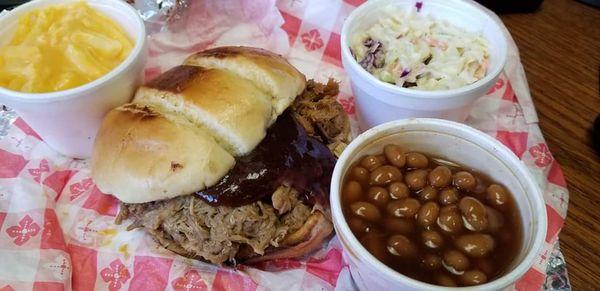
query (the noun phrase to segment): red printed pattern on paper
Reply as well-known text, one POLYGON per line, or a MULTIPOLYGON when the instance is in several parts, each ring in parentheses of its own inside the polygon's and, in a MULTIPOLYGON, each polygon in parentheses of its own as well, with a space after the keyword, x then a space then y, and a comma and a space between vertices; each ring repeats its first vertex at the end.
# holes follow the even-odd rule
POLYGON ((343 1, 353 6, 358 6, 367 1, 365 0, 345 0, 343 1))
POLYGON ((504 80, 501 78, 499 78, 496 82, 490 89, 486 94, 486 95, 490 95, 492 94, 503 87, 504 85, 504 80))
POLYGON ((200 291, 207 290, 207 286, 204 281, 196 270, 190 270, 185 273, 185 275, 174 280, 171 285, 175 291, 200 291))
POLYGON ((55 278, 64 278, 69 274, 71 269, 69 260, 64 256, 63 255, 59 255, 54 259, 55 260, 50 262, 43 265, 45 268, 53 272, 55 278))
POLYGON ((21 219, 18 225, 13 226, 9 227, 6 231, 9 236, 14 239, 14 244, 20 246, 27 242, 30 238, 35 236, 39 233, 40 229, 39 225, 28 215, 27 215, 21 219))
POLYGON ((100 273, 101 277, 102 277, 103 281, 108 283, 108 290, 113 291, 120 290, 121 286, 128 281, 130 277, 130 273, 120 260, 116 259, 116 260, 112 261, 109 266, 103 269, 100 273))
POLYGON ((19 155, 0 149, 0 178, 12 178, 17 177, 22 170, 27 164, 27 160, 23 156, 19 155))
POLYGON ((330 285, 335 286, 339 275, 343 267, 342 254, 339 249, 331 249, 323 259, 317 260, 311 258, 307 264, 306 271, 322 279, 330 284, 330 285))
POLYGON ((556 160, 554 160, 551 165, 550 170, 548 174, 548 180, 549 182, 562 187, 566 187, 566 181, 563 174, 562 170, 556 160))
POLYGON ((553 240, 558 234, 564 223, 564 218, 560 216, 560 214, 550 206, 546 205, 547 221, 546 243, 547 242, 552 242, 553 240))
POLYGON ((63 283, 55 282, 34 282, 32 291, 62 291, 66 290, 63 283))
POLYGON ((257 286, 255 282, 251 278, 247 276, 243 276, 237 273, 228 271, 218 270, 213 281, 212 290, 217 291, 252 291, 256 290, 257 286))
POLYGON ((118 209, 119 202, 114 196, 106 194, 102 192, 95 186, 94 186, 89 196, 86 200, 82 207, 88 209, 94 210, 100 214, 110 216, 116 216, 118 209))
POLYGON ((15 120, 14 125, 20 129, 27 135, 31 136, 39 140, 43 140, 42 139, 23 119, 19 117, 15 120))
POLYGON ((520 291, 539 290, 543 283, 545 275, 534 269, 530 269, 520 280, 516 282, 515 286, 515 290, 520 291))
POLYGON ((68 181, 68 180, 74 172, 75 171, 67 170, 63 170, 61 171, 57 171, 51 174, 44 180, 43 184, 48 187, 52 189, 56 194, 55 200, 58 200, 59 197, 68 181))
POLYGON ((301 39, 304 44, 307 51, 313 51, 323 47, 324 43, 321 37, 320 33, 317 29, 313 29, 308 32, 302 34, 301 39))
POLYGON ((271 272, 274 271, 280 271, 284 270, 297 269, 302 267, 302 262, 296 259, 275 259, 271 260, 265 261, 251 265, 256 268, 271 272))
POLYGON ((134 260, 134 272, 133 277, 130 283, 129 290, 160 291, 165 290, 167 287, 169 279, 169 275, 172 263, 172 259, 147 256, 136 256, 134 260))
POLYGON ((6 217, 7 214, 3 212, 0 212, 0 230, 2 230, 4 221, 6 217))
POLYGON ((342 67, 341 60, 341 52, 340 39, 340 35, 336 33, 332 33, 327 43, 326 47, 324 51, 324 56, 323 60, 324 60, 335 65, 339 67, 342 67))
POLYGON ((527 141, 529 133, 527 132, 516 132, 502 131, 498 131, 495 138, 501 142, 511 150, 520 158, 521 158, 526 150, 527 146, 527 141))
POLYGON ((293 45, 299 33, 300 28, 301 24, 302 21, 296 17, 283 11, 280 11, 281 14, 284 20, 284 24, 280 27, 286 31, 290 45, 293 45))
POLYGON ((338 101, 342 106, 344 110, 347 114, 354 114, 355 112, 355 107, 354 96, 353 98, 352 96, 347 99, 345 99, 339 98, 338 101))
POLYGON ((37 168, 32 168, 28 170, 29 174, 35 179, 33 180, 39 183, 41 178, 42 173, 47 172, 51 171, 50 170, 48 162, 46 159, 42 159, 44 160, 41 160, 37 168))
POLYGON ((95 285, 97 273, 97 252, 96 250, 76 245, 70 244, 68 248, 72 264, 72 284, 73 290, 93 290, 95 285))
POLYGON ((71 194, 69 198, 71 202, 72 201, 74 200, 86 191, 92 186, 93 186, 93 182, 91 178, 86 178, 77 183, 72 184, 69 188, 71 194))
POLYGON ((512 86, 509 81, 506 86, 506 89, 502 97, 502 99, 515 102, 516 100, 516 96, 513 90, 512 86))
POLYGON ((41 249, 54 249, 65 250, 66 246, 61 228, 58 219, 54 210, 52 209, 45 209, 44 216, 44 225, 42 235, 41 249))
POLYGON ((548 166, 553 160, 553 158, 546 144, 544 143, 540 143, 538 144, 533 146, 529 149, 529 153, 533 156, 535 161, 535 165, 541 168, 548 166))

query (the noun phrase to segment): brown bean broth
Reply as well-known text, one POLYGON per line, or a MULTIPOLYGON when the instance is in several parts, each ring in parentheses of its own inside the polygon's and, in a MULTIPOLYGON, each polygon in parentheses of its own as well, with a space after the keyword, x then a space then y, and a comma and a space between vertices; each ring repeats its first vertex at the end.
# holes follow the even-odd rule
MULTIPOLYGON (((482 260, 487 260, 493 267, 493 271, 486 276, 488 282, 508 272, 508 268, 518 254, 522 244, 522 223, 518 208, 509 191, 505 188, 509 197, 504 211, 498 210, 503 214, 504 224, 495 235, 486 230, 479 232, 470 231, 463 227, 462 231, 457 234, 449 234, 441 230, 437 223, 425 228, 419 226, 415 223, 415 231, 409 234, 403 234, 417 246, 417 256, 413 258, 400 258, 385 250, 387 239, 391 236, 398 233, 385 229, 383 222, 386 217, 391 217, 386 210, 385 206, 378 206, 372 203, 380 210, 382 218, 378 223, 367 222, 370 226, 370 231, 364 234, 354 233, 358 240, 376 257, 391 268, 414 279, 436 285, 436 275, 441 273, 451 276, 459 286, 464 286, 461 282, 458 275, 453 275, 442 266, 434 271, 421 267, 421 261, 425 254, 434 254, 442 258, 444 250, 459 249, 454 246, 454 240, 462 234, 479 233, 490 234, 494 238, 495 248, 482 260), (421 232, 430 229, 436 230, 444 237, 444 243, 439 249, 432 249, 425 246, 421 239, 421 232), (376 251, 379 255, 374 254, 365 244, 365 238, 382 242, 385 249, 376 251)), ((455 163, 425 154, 429 160, 428 172, 440 165, 450 168, 452 174, 461 171, 469 171, 477 180, 479 184, 485 185, 483 193, 477 194, 477 188, 470 193, 459 189, 460 197, 472 196, 487 206, 493 207, 485 202, 485 189, 492 184, 503 184, 493 182, 488 176, 477 171, 459 166, 455 163)), ((352 213, 349 207, 351 203, 342 198, 342 206, 345 218, 358 217, 352 213)), ((351 169, 358 166, 364 155, 348 169, 344 182, 344 187, 351 178, 351 169)), ((365 182, 361 183, 364 198, 359 201, 368 201, 366 197, 369 188, 373 186, 365 182)), ((475 263, 478 259, 469 257, 470 267, 466 270, 481 269, 475 263)), ((401 170, 404 179, 406 172, 412 170, 405 165, 401 170)), ((410 190, 410 198, 419 198, 416 191, 410 190)), ((443 208, 436 197, 435 202, 443 208)), ((388 204, 396 200, 390 198, 388 204)), ((421 206, 426 202, 421 200, 421 206)))

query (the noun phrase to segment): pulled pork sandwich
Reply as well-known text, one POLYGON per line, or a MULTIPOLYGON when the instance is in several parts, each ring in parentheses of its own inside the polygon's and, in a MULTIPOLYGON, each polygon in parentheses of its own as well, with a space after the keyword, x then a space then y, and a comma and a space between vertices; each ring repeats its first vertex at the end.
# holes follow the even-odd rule
POLYGON ((245 47, 220 47, 192 55, 182 65, 171 69, 137 91, 133 102, 114 109, 106 116, 96 139, 92 161, 92 173, 97 186, 106 193, 111 193, 123 203, 115 223, 131 220, 128 230, 142 228, 164 247, 180 255, 217 264, 243 262, 255 262, 268 259, 298 257, 317 249, 333 230, 329 215, 328 196, 330 179, 336 159, 333 152, 342 150, 349 137, 349 120, 335 97, 338 93, 337 84, 331 80, 325 85, 309 80, 283 58, 265 50, 245 47))

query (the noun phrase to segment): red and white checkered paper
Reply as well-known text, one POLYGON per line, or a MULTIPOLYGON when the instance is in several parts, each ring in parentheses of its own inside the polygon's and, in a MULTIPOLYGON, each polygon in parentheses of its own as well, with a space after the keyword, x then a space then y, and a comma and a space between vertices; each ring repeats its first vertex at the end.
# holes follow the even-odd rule
MULTIPOLYGON (((91 179, 88 161, 72 160, 52 151, 22 119, 18 118, 8 128, 8 134, 0 140, 0 290, 199 290, 310 290, 355 289, 340 246, 335 237, 321 250, 307 258, 276 260, 254 266, 239 266, 237 270, 215 266, 181 257, 163 249, 141 230, 127 231, 113 223, 119 207, 116 199, 98 190, 91 179)), ((229 0, 210 3, 192 0, 185 20, 175 32, 161 32, 151 36, 150 56, 146 76, 151 78, 179 62, 191 52, 218 45, 241 44, 265 47, 283 54, 307 76, 323 81, 330 77, 341 81, 341 93, 338 100, 353 120, 355 111, 352 93, 340 61, 340 31, 343 20, 363 0, 279 0, 262 0, 258 1, 229 0)), ((533 173, 543 191, 548 215, 548 229, 545 246, 531 269, 510 290, 539 290, 544 282, 547 259, 561 229, 567 211, 568 193, 561 169, 549 151, 540 130, 516 47, 507 31, 510 42, 508 63, 502 76, 488 94, 477 101, 467 123, 495 137, 515 152, 533 173)), ((148 23, 155 27, 161 23, 148 23)))

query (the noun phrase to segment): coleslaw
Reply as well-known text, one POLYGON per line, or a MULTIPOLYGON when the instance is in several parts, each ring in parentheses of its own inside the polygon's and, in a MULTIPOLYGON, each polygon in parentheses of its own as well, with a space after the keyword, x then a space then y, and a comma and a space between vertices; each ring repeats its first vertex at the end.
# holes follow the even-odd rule
POLYGON ((405 10, 393 5, 385 8, 380 20, 365 31, 358 33, 352 38, 351 47, 352 54, 362 67, 382 81, 394 84, 401 87, 424 90, 442 90, 456 88, 471 84, 484 77, 488 67, 489 60, 488 41, 478 33, 473 33, 444 21, 435 20, 429 16, 425 16, 418 12, 418 7, 405 10))

